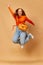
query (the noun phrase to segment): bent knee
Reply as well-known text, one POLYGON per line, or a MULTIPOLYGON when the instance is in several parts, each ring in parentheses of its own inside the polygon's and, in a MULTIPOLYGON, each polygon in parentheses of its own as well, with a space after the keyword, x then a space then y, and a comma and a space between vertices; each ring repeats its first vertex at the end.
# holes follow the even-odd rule
POLYGON ((13 43, 17 43, 17 40, 15 39, 12 40, 13 43))

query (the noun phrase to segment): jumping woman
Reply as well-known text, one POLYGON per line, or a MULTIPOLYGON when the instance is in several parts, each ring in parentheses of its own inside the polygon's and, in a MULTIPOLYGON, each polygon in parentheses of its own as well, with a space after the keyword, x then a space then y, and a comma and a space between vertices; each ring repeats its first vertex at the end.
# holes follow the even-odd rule
MULTIPOLYGON (((13 43, 18 43, 22 46, 20 47, 23 48, 25 43, 28 41, 29 41, 30 38, 34 39, 32 38, 34 37, 30 32, 29 35, 26 31, 28 28, 28 26, 24 23, 27 22, 33 25, 35 24, 26 16, 26 15, 23 9, 21 8, 16 9, 16 11, 14 13, 8 4, 8 8, 10 12, 14 18, 16 22, 16 30, 14 34, 13 39, 12 38, 13 43)), ((14 28, 15 24, 14 26, 13 24, 13 30, 14 28)))

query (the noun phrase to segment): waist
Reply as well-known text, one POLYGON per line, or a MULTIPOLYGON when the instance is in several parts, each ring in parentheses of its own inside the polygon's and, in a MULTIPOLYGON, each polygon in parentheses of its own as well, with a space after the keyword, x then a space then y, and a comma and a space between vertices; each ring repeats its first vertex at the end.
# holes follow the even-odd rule
POLYGON ((26 22, 16 22, 16 25, 19 26, 19 24, 24 24, 26 22))

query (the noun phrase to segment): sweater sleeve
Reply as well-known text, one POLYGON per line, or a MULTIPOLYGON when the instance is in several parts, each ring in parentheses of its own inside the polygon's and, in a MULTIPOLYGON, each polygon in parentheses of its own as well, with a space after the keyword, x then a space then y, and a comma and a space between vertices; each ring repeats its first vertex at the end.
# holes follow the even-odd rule
POLYGON ((35 25, 30 19, 26 17, 26 21, 31 24, 34 25, 35 25))
POLYGON ((10 7, 8 7, 9 10, 13 17, 16 18, 16 14, 14 13, 10 7))

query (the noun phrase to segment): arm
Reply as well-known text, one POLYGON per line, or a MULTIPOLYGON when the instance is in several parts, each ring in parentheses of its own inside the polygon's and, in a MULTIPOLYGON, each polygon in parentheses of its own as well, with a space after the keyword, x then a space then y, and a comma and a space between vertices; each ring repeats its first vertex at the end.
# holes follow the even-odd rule
POLYGON ((35 25, 31 20, 26 17, 26 21, 32 24, 33 25, 35 25))
POLYGON ((8 4, 8 8, 13 17, 16 18, 16 15, 12 10, 8 4))

